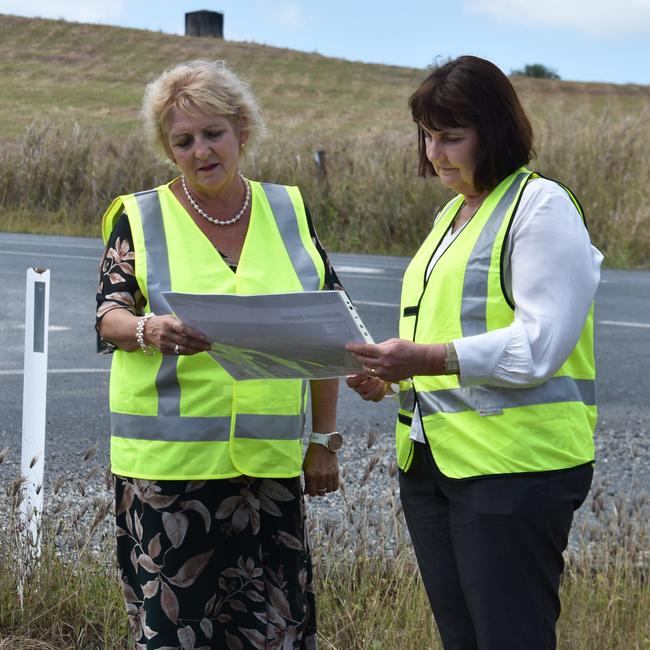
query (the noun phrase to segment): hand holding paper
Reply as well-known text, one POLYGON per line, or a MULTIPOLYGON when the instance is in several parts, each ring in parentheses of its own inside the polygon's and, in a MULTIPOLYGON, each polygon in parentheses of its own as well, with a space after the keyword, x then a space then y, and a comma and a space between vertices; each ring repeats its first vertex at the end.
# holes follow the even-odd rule
POLYGON ((361 364, 344 348, 347 343, 373 343, 372 339, 346 294, 340 291, 316 291, 295 293, 255 295, 250 296, 211 294, 199 295, 168 292, 164 295, 171 308, 181 320, 204 333, 213 345, 209 353, 236 380, 285 378, 321 379, 345 376, 363 371, 361 364))

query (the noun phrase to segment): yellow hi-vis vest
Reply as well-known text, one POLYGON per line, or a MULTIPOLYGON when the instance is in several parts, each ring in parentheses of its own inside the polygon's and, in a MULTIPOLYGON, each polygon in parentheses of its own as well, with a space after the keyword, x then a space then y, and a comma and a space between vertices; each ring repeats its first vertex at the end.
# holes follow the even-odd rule
MULTIPOLYGON (((111 461, 113 473, 137 478, 175 480, 227 478, 243 474, 260 477, 291 477, 301 474, 302 438, 307 397, 305 380, 236 381, 207 353, 182 356, 119 351, 114 352, 110 379, 111 461)), ((252 200, 250 224, 235 274, 165 184, 146 192, 117 197, 103 217, 103 238, 107 241, 119 215, 125 210, 131 227, 137 280, 147 302, 147 310, 159 315, 171 312, 161 292, 170 291, 191 293, 268 294, 323 289, 324 263, 312 241, 302 199, 298 188, 250 181, 252 200)))
MULTIPOLYGON (((445 476, 458 479, 488 475, 543 471, 570 468, 591 462, 594 457, 593 434, 596 420, 592 306, 577 344, 566 361, 552 378, 535 386, 524 388, 506 388, 484 385, 461 387, 457 375, 419 376, 400 383, 400 408, 396 429, 398 466, 406 472, 412 460, 413 444, 409 437, 414 407, 417 400, 424 431, 437 464, 445 476)), ((427 265, 462 204, 462 196, 456 197, 443 208, 430 233, 406 270, 401 298, 400 337, 420 343, 442 343, 508 326, 514 319, 514 308, 503 290, 502 267, 506 237, 526 183, 537 175, 522 167, 501 182, 487 197, 481 207, 439 259, 426 280, 427 265)), ((582 211, 575 197, 566 190, 582 216, 582 211)))

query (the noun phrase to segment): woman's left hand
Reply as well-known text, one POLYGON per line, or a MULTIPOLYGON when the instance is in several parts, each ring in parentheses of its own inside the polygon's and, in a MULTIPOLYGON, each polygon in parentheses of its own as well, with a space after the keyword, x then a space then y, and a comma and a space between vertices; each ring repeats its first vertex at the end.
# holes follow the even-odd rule
POLYGON ((339 468, 337 454, 329 450, 323 445, 312 443, 308 446, 304 459, 303 467, 305 482, 305 493, 311 496, 323 496, 328 493, 337 491, 339 486, 339 468))
POLYGON ((368 376, 382 379, 389 382, 396 382, 417 375, 436 375, 444 373, 445 346, 441 344, 425 345, 397 338, 392 338, 378 344, 346 344, 346 350, 353 353, 359 362, 363 365, 368 376))

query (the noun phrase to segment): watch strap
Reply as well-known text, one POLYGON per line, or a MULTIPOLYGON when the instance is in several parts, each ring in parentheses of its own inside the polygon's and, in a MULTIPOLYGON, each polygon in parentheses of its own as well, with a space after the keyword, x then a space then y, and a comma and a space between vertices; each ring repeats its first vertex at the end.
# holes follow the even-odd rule
POLYGON ((455 348, 452 342, 445 344, 446 354, 444 361, 444 374, 447 375, 456 374, 460 374, 460 370, 458 358, 455 348))
POLYGON ((331 452, 335 453, 340 449, 342 442, 342 437, 341 432, 335 431, 333 432, 325 433, 311 432, 309 440, 310 444, 319 444, 324 446, 331 452), (331 442, 335 441, 333 445, 331 442))
POLYGON ((312 432, 310 435, 309 442, 312 443, 319 444, 323 445, 327 447, 329 442, 329 434, 323 433, 312 432))

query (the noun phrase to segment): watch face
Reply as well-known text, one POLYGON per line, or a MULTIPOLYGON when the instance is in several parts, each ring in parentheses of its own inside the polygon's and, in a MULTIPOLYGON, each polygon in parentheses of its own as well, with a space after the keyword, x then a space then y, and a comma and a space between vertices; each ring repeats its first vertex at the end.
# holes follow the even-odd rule
POLYGON ((331 451, 336 452, 341 448, 343 441, 342 435, 337 432, 333 432, 335 433, 330 434, 328 438, 328 447, 331 451))

